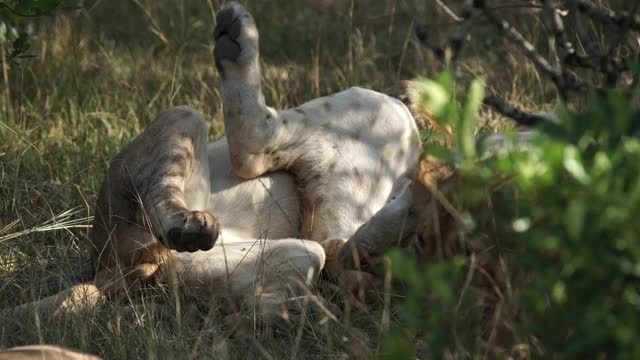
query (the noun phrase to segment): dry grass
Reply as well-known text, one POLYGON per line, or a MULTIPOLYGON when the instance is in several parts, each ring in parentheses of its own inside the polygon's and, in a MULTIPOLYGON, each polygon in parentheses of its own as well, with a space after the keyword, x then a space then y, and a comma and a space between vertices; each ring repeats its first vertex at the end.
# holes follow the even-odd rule
MULTIPOLYGON (((111 157, 162 110, 185 103, 202 111, 208 121, 211 139, 223 135, 218 75, 213 65, 210 36, 219 2, 187 0, 160 3, 152 0, 96 1, 89 2, 86 9, 52 19, 40 19, 35 31, 38 40, 33 59, 16 64, 1 64, 0 86, 0 308, 40 298, 81 279, 89 245, 88 226, 96 193, 111 157)), ((86 313, 56 321, 45 321, 33 316, 5 320, 0 326, 0 348, 32 343, 62 344, 110 358, 296 358, 335 357, 370 358, 378 351, 383 306, 358 307, 338 291, 325 289, 323 294, 345 307, 339 322, 302 317, 291 332, 274 337, 248 325, 237 329, 225 323, 214 302, 194 303, 185 291, 160 287, 147 290, 137 306, 113 302, 86 313)), ((327 1, 329 7, 281 0, 248 2, 261 29, 265 92, 269 102, 279 109, 355 85, 383 89, 402 79, 433 75, 440 69, 437 63, 413 38, 411 17, 401 11, 397 1, 327 1)), ((548 108, 554 97, 528 62, 504 49, 495 37, 475 38, 466 49, 464 67, 473 74, 486 77, 503 95, 529 109, 548 108)), ((452 22, 429 2, 412 1, 436 38, 445 38, 452 22)), ((483 119, 491 130, 505 125, 488 111, 483 119)))

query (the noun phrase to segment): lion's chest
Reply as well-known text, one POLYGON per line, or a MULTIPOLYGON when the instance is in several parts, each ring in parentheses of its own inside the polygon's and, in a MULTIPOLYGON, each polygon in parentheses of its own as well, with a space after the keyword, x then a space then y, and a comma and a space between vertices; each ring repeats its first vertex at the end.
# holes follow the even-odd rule
POLYGON ((295 238, 299 237, 300 229, 300 220, 299 197, 293 177, 287 173, 281 172, 270 173, 252 180, 242 179, 233 174, 226 137, 208 145, 211 188, 208 210, 215 215, 220 224, 225 241, 230 241, 242 239, 272 239, 295 238))

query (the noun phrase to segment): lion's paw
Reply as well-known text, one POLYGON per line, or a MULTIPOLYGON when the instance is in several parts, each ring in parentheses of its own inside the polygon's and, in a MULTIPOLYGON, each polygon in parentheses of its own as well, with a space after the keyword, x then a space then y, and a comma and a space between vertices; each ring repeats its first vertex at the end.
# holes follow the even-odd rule
POLYGON ((217 24, 214 31, 215 48, 214 53, 216 66, 221 73, 223 73, 225 63, 228 62, 239 65, 249 65, 258 57, 258 32, 252 16, 243 6, 236 2, 231 2, 218 12, 217 17, 217 24))
POLYGON ((213 215, 206 211, 190 211, 181 215, 184 217, 182 224, 169 230, 166 236, 166 245, 171 249, 181 252, 194 252, 200 250, 205 251, 210 249, 214 246, 219 234, 219 227, 213 215))

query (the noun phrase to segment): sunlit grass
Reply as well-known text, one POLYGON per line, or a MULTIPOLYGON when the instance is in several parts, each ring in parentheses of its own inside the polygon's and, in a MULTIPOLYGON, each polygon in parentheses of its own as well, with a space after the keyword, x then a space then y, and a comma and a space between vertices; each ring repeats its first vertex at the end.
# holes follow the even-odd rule
MULTIPOLYGON (((42 285, 43 276, 55 274, 63 280, 79 268, 77 259, 89 256, 88 230, 96 194, 110 159, 163 110, 186 103, 202 112, 207 120, 211 140, 223 134, 219 80, 212 58, 211 30, 219 1, 189 1, 163 2, 137 1, 99 1, 80 12, 39 21, 34 59, 0 66, 0 306, 14 305, 50 294, 42 285)), ((239 356, 282 358, 327 356, 369 358, 378 350, 383 307, 380 300, 368 306, 349 301, 336 289, 322 289, 322 294, 343 305, 343 315, 338 321, 302 321, 290 333, 278 337, 268 336, 248 325, 235 330, 223 322, 215 302, 188 306, 188 297, 160 288, 150 290, 137 307, 115 302, 60 322, 36 321, 35 317, 8 319, 0 324, 0 348, 29 343, 60 344, 99 354, 107 358, 161 358, 208 357, 235 358, 239 356), (181 310, 176 310, 176 298, 184 300, 181 310)), ((389 5, 396 2, 364 2, 336 1, 331 8, 315 10, 301 2, 278 1, 250 2, 260 28, 265 94, 272 107, 284 108, 355 85, 381 90, 402 79, 434 75, 441 67, 412 37, 413 19, 389 5)), ((505 58, 489 40, 473 39, 466 51, 465 69, 475 75, 484 76, 507 97, 528 109, 549 107, 545 89, 533 68, 515 55, 506 56, 507 64, 496 70, 493 64, 505 58)), ((418 7, 421 16, 432 21, 434 36, 443 36, 451 27, 437 25, 448 20, 433 15, 435 10, 418 7)), ((504 125, 498 117, 486 111, 484 121, 490 130, 504 125)), ((385 317, 395 320, 393 309, 385 317)))

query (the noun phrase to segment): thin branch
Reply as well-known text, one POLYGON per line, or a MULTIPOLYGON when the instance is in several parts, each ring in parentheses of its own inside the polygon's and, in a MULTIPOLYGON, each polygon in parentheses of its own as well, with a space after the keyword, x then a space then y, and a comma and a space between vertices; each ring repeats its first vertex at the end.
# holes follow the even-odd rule
POLYGON ((510 42, 522 50, 529 59, 535 64, 537 68, 550 77, 551 77, 554 83, 559 83, 561 76, 561 71, 552 65, 536 51, 534 45, 524 38, 516 28, 507 21, 498 16, 486 7, 484 1, 476 1, 475 6, 484 13, 484 14, 501 32, 510 42))
POLYGON ((427 32, 425 27, 417 25, 414 28, 415 33, 417 38, 420 43, 434 54, 439 61, 445 62, 445 53, 443 49, 431 43, 427 32))
MULTIPOLYGON (((451 65, 450 60, 457 60, 463 44, 470 30, 476 4, 473 0, 467 0, 465 3, 465 11, 462 17, 462 21, 456 33, 450 37, 446 50, 431 43, 424 27, 418 26, 415 27, 415 33, 420 43, 428 49, 441 61, 447 66, 451 65)), ((484 104, 492 108, 504 116, 511 119, 521 125, 528 126, 533 126, 549 120, 548 118, 543 116, 529 113, 510 103, 505 99, 491 91, 483 100, 484 104)), ((461 74, 458 70, 457 74, 461 74)))
POLYGON ((568 10, 571 15, 570 19, 573 27, 572 31, 576 33, 578 43, 577 44, 587 57, 599 56, 603 54, 599 42, 591 35, 591 31, 586 30, 583 17, 576 15, 580 13, 578 10, 576 1, 571 0, 567 2, 568 10))
POLYGON ((620 12, 618 13, 614 11, 596 6, 591 1, 585 0, 571 0, 576 4, 577 10, 586 15, 599 22, 616 26, 620 28, 629 28, 640 32, 640 16, 634 12, 635 13, 620 12))
POLYGON ((37 13, 35 14, 29 14, 20 12, 9 6, 3 3, 0 3, 0 10, 5 9, 9 12, 16 16, 24 18, 37 18, 42 16, 43 15, 37 13))
MULTIPOLYGON (((560 53, 560 60, 556 67, 560 75, 560 79, 564 79, 566 75, 562 65, 565 62, 579 60, 582 58, 577 55, 575 48, 566 33, 564 23, 559 10, 558 9, 555 0, 543 0, 544 12, 552 28, 555 51, 556 54, 560 53), (560 51, 557 50, 558 43, 560 46, 560 51)), ((564 83, 559 86, 560 94, 563 99, 566 99, 567 94, 564 90, 564 83)))
POLYGON ((521 50, 534 64, 543 73, 551 79, 563 96, 569 90, 576 90, 581 91, 588 90, 589 86, 572 74, 565 73, 560 66, 555 67, 546 59, 537 52, 534 45, 524 38, 524 37, 514 26, 504 19, 499 16, 487 7, 484 0, 476 0, 473 5, 482 12, 501 32, 510 42, 521 50))
MULTIPOLYGON (((545 12, 547 18, 551 26, 556 43, 560 43, 561 53, 561 64, 572 67, 578 67, 592 70, 601 73, 606 76, 609 84, 615 84, 617 81, 621 72, 628 70, 628 68, 619 57, 614 56, 612 49, 608 54, 589 57, 578 54, 572 42, 569 40, 561 14, 557 7, 556 0, 544 0, 545 12)), ((620 38, 624 37, 625 30, 619 33, 620 38)), ((637 3, 634 9, 634 14, 637 7, 637 3)))
POLYGON ((443 62, 449 67, 456 64, 465 41, 471 29, 474 16, 474 11, 473 0, 465 0, 465 1, 461 18, 454 14, 455 18, 460 19, 457 29, 452 34, 444 47, 440 47, 431 43, 425 26, 415 26, 414 30, 419 41, 433 52, 439 60, 443 62))
MULTIPOLYGON (((489 93, 483 100, 483 103, 496 111, 502 115, 510 119, 523 126, 534 126, 550 120, 546 117, 526 112, 512 104, 502 97, 488 89, 489 93)), ((444 62, 444 57, 442 53, 442 49, 440 48, 430 46, 428 42, 425 42, 420 39, 420 34, 418 36, 422 45, 433 52, 439 60, 444 62)), ((460 74, 460 72, 456 72, 460 76, 465 76, 460 74)))
MULTIPOLYGON (((607 80, 609 85, 615 85, 618 81, 622 72, 629 70, 627 65, 621 60, 619 56, 616 56, 616 50, 620 48, 620 46, 629 33, 631 24, 627 21, 622 27, 615 36, 615 40, 611 42, 611 44, 604 58, 607 59, 611 59, 609 63, 610 65, 607 72, 607 80)), ((640 7, 640 2, 636 1, 631 9, 630 16, 635 17, 640 7)))
POLYGON ((0 2, 0 12, 4 9, 16 16, 23 18, 37 18, 56 15, 58 10, 63 13, 82 9, 82 6, 74 6, 70 5, 64 6, 58 5, 49 11, 42 11, 36 8, 33 13, 27 13, 19 11, 3 2, 0 2))
POLYGON ((526 112, 496 94, 492 94, 486 95, 483 101, 484 104, 492 108, 504 116, 513 120, 520 125, 529 126, 535 126, 542 123, 549 122, 549 117, 533 113, 526 112))
POLYGON ((462 49, 462 47, 472 27, 474 15, 474 0, 466 0, 464 4, 462 15, 462 21, 459 27, 449 39, 446 53, 445 54, 447 62, 448 63, 456 64, 462 49))
MULTIPOLYGON (((610 49, 606 52, 600 51, 591 52, 584 50, 585 54, 581 54, 569 35, 563 19, 563 11, 559 9, 558 0, 543 0, 530 3, 531 7, 542 8, 550 26, 555 43, 558 60, 555 65, 541 54, 532 43, 525 38, 512 24, 501 16, 495 7, 490 7, 487 0, 465 0, 464 13, 459 17, 441 1, 434 0, 449 16, 458 22, 458 28, 449 38, 445 46, 439 46, 430 41, 428 28, 424 26, 416 26, 415 30, 418 40, 448 67, 455 65, 472 25, 484 20, 496 27, 504 38, 522 52, 535 66, 542 75, 553 82, 561 97, 566 100, 569 92, 589 92, 604 93, 604 89, 578 78, 569 68, 582 68, 606 77, 609 86, 616 84, 621 73, 630 70, 625 62, 610 49), (484 14, 482 19, 476 18, 477 13, 484 14)), ((640 30, 640 18, 637 14, 640 4, 636 3, 630 12, 616 12, 595 6, 592 2, 585 0, 568 0, 570 20, 580 21, 580 17, 574 15, 581 13, 594 20, 617 28, 620 43, 629 30, 640 30)), ((553 121, 549 117, 538 113, 528 113, 515 106, 493 91, 489 90, 488 94, 484 100, 484 104, 522 125, 531 126, 544 122, 553 121)), ((582 47, 583 36, 576 22, 578 45, 582 47)), ((456 67, 456 78, 465 78, 469 76, 456 67)))
POLYGON ((553 33, 553 35, 556 41, 560 45, 562 52, 562 58, 565 58, 577 56, 575 48, 566 33, 563 20, 555 0, 545 0, 544 3, 545 14, 551 26, 553 33))
POLYGON ((434 0, 435 4, 446 14, 455 21, 457 22, 461 22, 464 20, 458 16, 441 0, 434 0))

